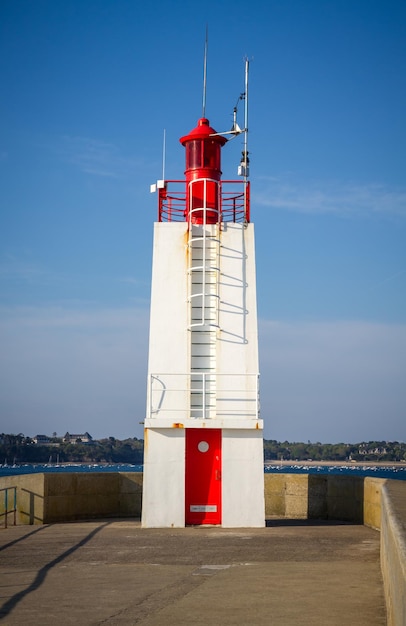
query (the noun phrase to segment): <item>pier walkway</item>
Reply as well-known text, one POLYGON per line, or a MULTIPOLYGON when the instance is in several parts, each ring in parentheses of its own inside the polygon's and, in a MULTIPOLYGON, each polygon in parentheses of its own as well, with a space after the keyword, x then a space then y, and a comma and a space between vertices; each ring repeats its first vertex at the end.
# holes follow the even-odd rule
POLYGON ((363 526, 343 523, 275 520, 262 529, 224 529, 216 527, 190 527, 183 529, 142 529, 139 522, 126 519, 82 522, 36 526, 18 526, 0 530, 0 625, 47 626, 114 626, 192 626, 209 625, 341 626, 348 624, 375 626, 387 624, 379 559, 379 532, 363 526))

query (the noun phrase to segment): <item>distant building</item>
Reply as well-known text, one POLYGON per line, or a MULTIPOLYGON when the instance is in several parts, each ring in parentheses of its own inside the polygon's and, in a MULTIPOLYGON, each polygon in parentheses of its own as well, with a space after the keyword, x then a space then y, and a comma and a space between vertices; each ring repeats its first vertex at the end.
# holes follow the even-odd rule
POLYGON ((46 445, 50 443, 50 439, 48 436, 40 434, 37 434, 33 439, 34 443, 38 445, 46 445))
POLYGON ((87 432, 86 432, 82 434, 71 434, 67 432, 62 440, 66 443, 93 443, 93 439, 91 435, 87 432))
POLYGON ((60 445, 60 440, 56 441, 55 440, 51 440, 47 435, 43 435, 39 434, 32 438, 33 443, 37 445, 44 445, 48 446, 59 447, 60 445))
POLYGON ((383 447, 367 448, 364 444, 359 447, 358 453, 361 455, 384 455, 388 454, 387 448, 383 447))

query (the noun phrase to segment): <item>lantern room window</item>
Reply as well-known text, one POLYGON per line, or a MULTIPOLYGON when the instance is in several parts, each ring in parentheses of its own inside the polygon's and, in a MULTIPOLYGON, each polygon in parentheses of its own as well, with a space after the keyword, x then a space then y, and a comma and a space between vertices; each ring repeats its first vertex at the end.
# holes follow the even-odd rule
POLYGON ((220 168, 220 144, 213 140, 207 140, 195 139, 188 142, 186 146, 186 169, 188 170, 192 169, 207 168, 219 170, 220 168))

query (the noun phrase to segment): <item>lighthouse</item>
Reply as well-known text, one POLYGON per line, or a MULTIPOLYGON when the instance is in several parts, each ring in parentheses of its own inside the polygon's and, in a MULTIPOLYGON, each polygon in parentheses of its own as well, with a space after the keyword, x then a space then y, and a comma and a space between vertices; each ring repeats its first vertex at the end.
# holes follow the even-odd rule
POLYGON ((158 193, 158 218, 154 226, 146 418, 144 425, 144 458, 142 527, 184 527, 188 525, 216 525, 224 527, 260 527, 265 525, 263 450, 263 423, 259 415, 259 382, 254 226, 251 222, 247 140, 248 124, 248 60, 245 66, 245 92, 239 97, 245 101, 244 129, 239 129, 234 108, 233 130, 218 134, 204 114, 191 131, 179 139, 185 153, 185 177, 180 180, 159 180, 151 188, 158 193), (244 140, 238 180, 222 180, 221 155, 229 139, 241 133, 244 140))

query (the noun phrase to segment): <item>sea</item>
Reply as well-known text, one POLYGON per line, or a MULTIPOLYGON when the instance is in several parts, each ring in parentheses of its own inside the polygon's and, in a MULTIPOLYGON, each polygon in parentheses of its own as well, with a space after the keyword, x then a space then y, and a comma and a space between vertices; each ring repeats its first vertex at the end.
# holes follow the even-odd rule
MULTIPOLYGON (((360 463, 350 464, 309 463, 303 464, 299 462, 294 464, 278 463, 273 464, 267 463, 264 467, 264 472, 275 474, 282 473, 322 475, 341 475, 371 477, 402 480, 406 480, 406 464, 364 464, 360 463)), ((18 464, 9 465, 5 464, 0 467, 0 476, 8 476, 26 474, 51 472, 49 473, 85 472, 89 473, 104 472, 143 472, 143 465, 129 464, 79 464, 74 463, 60 464, 18 464)))

